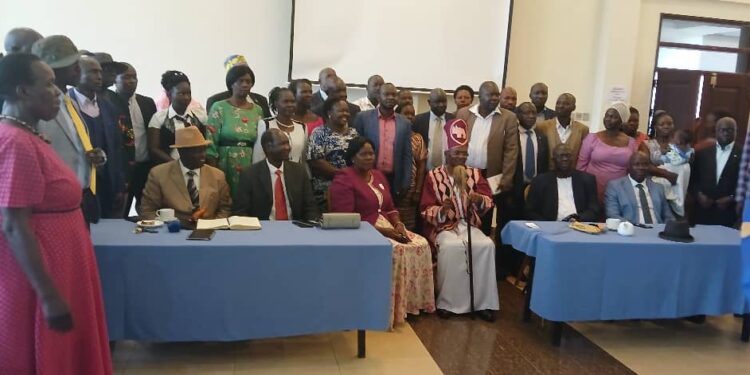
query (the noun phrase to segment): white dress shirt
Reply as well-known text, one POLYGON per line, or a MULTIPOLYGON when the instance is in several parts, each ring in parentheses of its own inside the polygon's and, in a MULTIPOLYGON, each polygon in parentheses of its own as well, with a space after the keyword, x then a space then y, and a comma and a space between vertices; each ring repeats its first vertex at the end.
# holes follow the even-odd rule
POLYGON ((128 99, 128 104, 132 127, 133 128, 135 145, 135 162, 143 162, 149 160, 146 132, 146 125, 140 108, 137 102, 135 93, 128 99))
POLYGON ((73 90, 74 94, 74 98, 77 102, 82 112, 93 118, 99 117, 100 111, 96 94, 93 100, 87 97, 75 88, 73 90))
POLYGON ((734 146, 734 142, 731 142, 722 148, 717 142, 716 147, 716 179, 717 185, 730 156, 734 146))
MULTIPOLYGON (((167 108, 168 109, 157 112, 152 118, 148 125, 148 128, 153 128, 160 129, 168 119, 173 119, 174 129, 175 131, 185 127, 184 122, 178 118, 174 118, 179 116, 171 105, 167 108)), ((188 108, 184 114, 180 117, 185 117, 189 115, 194 118, 197 118, 202 124, 206 124, 208 116, 202 108, 188 108)), ((177 149, 172 149, 170 154, 172 158, 176 160, 180 158, 177 149)))
MULTIPOLYGON (((526 159, 526 147, 528 135, 526 133, 526 129, 519 125, 518 129, 520 140, 521 153, 522 171, 526 171, 527 162, 526 159)), ((538 142, 534 128, 531 129, 532 142, 534 149, 534 169, 537 173, 534 175, 538 174, 538 166, 537 162, 539 149, 538 142)), ((524 175, 525 178, 525 172, 524 175)))
POLYGON ((276 220, 276 212, 275 205, 277 197, 276 198, 275 186, 277 177, 276 172, 277 169, 282 172, 282 184, 285 197, 287 211, 288 217, 291 221, 292 213, 289 201, 287 189, 283 179, 284 173, 284 164, 282 163, 281 167, 277 168, 265 159, 269 169, 271 181, 271 189, 273 197, 273 201, 271 207, 271 211, 269 216, 269 220, 276 220))
POLYGON ((372 110, 370 109, 375 109, 376 107, 370 100, 367 96, 365 96, 353 102, 353 104, 357 105, 360 109, 361 111, 372 110))
POLYGON ((427 171, 444 164, 444 154, 441 153, 440 159, 441 161, 440 165, 432 165, 432 153, 433 155, 432 146, 433 146, 432 142, 441 142, 441 150, 446 151, 443 142, 443 138, 444 130, 440 129, 439 134, 441 135, 439 139, 433 139, 436 131, 437 121, 439 118, 441 121, 441 127, 445 125, 446 121, 444 113, 442 116, 436 116, 431 110, 430 112, 428 130, 429 141, 427 161, 427 171))
POLYGON ((657 223, 659 222, 658 218, 655 213, 653 204, 648 187, 646 179, 640 183, 636 181, 631 177, 629 175, 629 179, 632 185, 634 192, 638 209, 638 219, 640 224, 645 224, 641 203, 640 196, 640 189, 635 185, 641 184, 646 194, 648 204, 653 223, 657 223))
POLYGON ((571 128, 573 120, 571 118, 570 122, 567 127, 563 127, 559 121, 560 120, 556 118, 556 126, 557 132, 562 143, 566 143, 570 137, 572 132, 571 128))
POLYGON ((557 216, 557 220, 559 221, 573 214, 577 214, 577 210, 575 204, 572 183, 572 177, 562 178, 558 177, 557 180, 558 207, 557 216))
POLYGON ((488 140, 491 128, 493 118, 495 114, 501 115, 501 111, 497 108, 490 113, 487 117, 482 117, 479 113, 478 104, 471 107, 469 111, 476 115, 476 119, 473 125, 469 140, 468 155, 466 166, 486 170, 487 166, 488 140))
MULTIPOLYGON (((196 169, 194 169, 191 171, 195 172, 195 176, 193 176, 194 183, 197 190, 200 191, 200 168, 196 169)), ((177 161, 179 163, 186 186, 187 188, 187 182, 188 184, 189 177, 187 173, 191 170, 187 168, 183 165, 181 161, 177 161)), ((189 190, 188 193, 189 195, 189 190)))

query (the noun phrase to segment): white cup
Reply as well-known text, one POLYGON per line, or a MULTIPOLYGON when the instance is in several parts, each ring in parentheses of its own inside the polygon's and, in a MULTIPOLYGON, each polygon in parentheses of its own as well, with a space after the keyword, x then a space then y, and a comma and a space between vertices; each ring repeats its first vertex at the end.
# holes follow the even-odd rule
POLYGON ((634 226, 631 222, 624 221, 619 224, 617 231, 618 234, 624 236, 633 236, 634 234, 634 226))
POLYGON ((167 222, 175 220, 175 213, 174 209, 168 208, 163 208, 156 211, 156 219, 157 219, 163 222, 167 222))
POLYGON ((619 225, 621 224, 621 220, 617 218, 610 218, 606 219, 606 225, 608 229, 614 231, 618 230, 619 225))

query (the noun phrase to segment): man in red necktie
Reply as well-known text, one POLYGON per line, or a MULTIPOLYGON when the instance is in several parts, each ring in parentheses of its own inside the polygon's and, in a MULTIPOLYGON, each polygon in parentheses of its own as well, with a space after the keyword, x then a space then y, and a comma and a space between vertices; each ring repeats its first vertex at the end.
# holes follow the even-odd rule
POLYGON ((311 183, 305 167, 301 164, 289 161, 290 146, 288 135, 280 129, 271 128, 264 133, 260 140, 266 159, 252 165, 241 173, 239 186, 234 201, 234 214, 239 215, 257 217, 262 220, 317 220, 321 215, 313 197, 311 183))

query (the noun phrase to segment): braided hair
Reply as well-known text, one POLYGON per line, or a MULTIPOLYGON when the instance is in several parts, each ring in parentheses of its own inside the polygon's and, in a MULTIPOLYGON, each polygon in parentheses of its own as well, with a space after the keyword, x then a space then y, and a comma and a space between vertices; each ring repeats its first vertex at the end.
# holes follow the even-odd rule
POLYGON ((274 87, 269 93, 269 104, 271 111, 274 115, 278 115, 277 102, 281 96, 282 93, 287 92, 291 92, 292 96, 296 96, 296 92, 289 88, 281 87, 274 87))
POLYGON ((190 84, 190 82, 186 74, 182 72, 174 70, 170 70, 162 74, 161 84, 165 91, 170 92, 174 87, 183 82, 190 84))

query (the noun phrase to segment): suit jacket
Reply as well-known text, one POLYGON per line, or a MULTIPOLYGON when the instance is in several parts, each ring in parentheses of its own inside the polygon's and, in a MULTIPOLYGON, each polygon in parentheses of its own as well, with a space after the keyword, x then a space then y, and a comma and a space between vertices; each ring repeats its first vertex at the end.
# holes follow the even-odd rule
MULTIPOLYGON (((353 123, 357 115, 361 112, 360 107, 351 103, 347 102, 348 107, 350 114, 350 123, 353 123)), ((322 118, 326 121, 328 120, 328 116, 323 107, 323 102, 320 105, 312 107, 311 111, 316 114, 322 118)))
POLYGON ((710 198, 714 199, 734 195, 736 191, 736 187, 739 173, 739 166, 741 159, 741 149, 742 145, 736 141, 726 164, 718 181, 716 179, 716 172, 717 168, 716 153, 717 146, 715 143, 713 146, 697 151, 691 169, 691 181, 689 185, 693 192, 701 192, 710 198))
MULTIPOLYGON (((412 177, 412 151, 411 138, 412 132, 410 123, 403 115, 395 113, 395 119, 396 127, 395 142, 393 149, 393 172, 394 176, 391 191, 393 195, 403 189, 409 187, 412 177)), ((376 159, 378 154, 380 144, 379 133, 380 126, 378 116, 379 108, 362 112, 355 118, 354 127, 360 135, 369 139, 373 142, 376 159)))
MULTIPOLYGON (((125 192, 125 173, 122 152, 122 144, 123 146, 122 134, 118 127, 117 111, 111 101, 102 96, 101 100, 97 100, 102 121, 104 125, 104 131, 106 142, 101 148, 104 150, 107 156, 107 166, 108 178, 114 193, 125 192)), ((82 112, 77 101, 72 99, 73 107, 80 113, 82 112)), ((75 98, 75 94, 72 87, 68 92, 71 98, 75 98)), ((88 128, 92 125, 86 124, 88 128)), ((82 120, 85 121, 82 115, 82 120)))
MULTIPOLYGON (((518 147, 517 159, 512 188, 514 198, 519 202, 524 202, 523 191, 529 183, 525 181, 524 182, 523 159, 520 133, 517 135, 518 147)), ((546 137, 541 133, 535 130, 534 134, 536 135, 538 151, 537 149, 536 168, 537 176, 547 172, 548 171, 549 153, 546 137)))
MULTIPOLYGON (((133 127, 127 98, 115 93, 114 95, 110 95, 110 100, 120 116, 119 124, 123 139, 123 162, 131 166, 135 161, 135 141, 132 131, 133 127)), ((141 112, 144 122, 144 126, 147 130, 152 117, 157 112, 154 100, 150 98, 139 94, 135 94, 136 100, 141 112)))
MULTIPOLYGON (((179 160, 175 160, 157 166, 151 169, 143 193, 141 201, 141 215, 143 219, 155 219, 157 209, 166 208, 171 208, 175 210, 175 216, 184 223, 190 221, 193 211, 193 207, 182 172, 179 160)), ((232 204, 229 187, 222 171, 206 164, 200 168, 199 202, 201 208, 206 208, 204 219, 226 218, 230 215, 232 204)))
MULTIPOLYGON (((634 188, 628 174, 626 176, 613 180, 608 183, 606 188, 604 201, 607 218, 618 218, 626 220, 632 223, 639 223, 639 213, 638 202, 634 188)), ((644 181, 647 186, 652 203, 655 216, 654 220, 660 223, 664 223, 670 219, 675 219, 665 195, 664 187, 660 184, 653 182, 651 178, 647 177, 644 181)))
MULTIPOLYGON (((79 169, 91 167, 85 155, 85 151, 78 135, 73 127, 71 117, 61 97, 61 106, 59 111, 55 118, 49 121, 40 120, 38 124, 38 128, 41 133, 45 134, 50 141, 51 145, 67 166, 78 176, 79 169), (67 127, 65 117, 71 124, 71 128, 67 127)), ((84 188, 89 186, 89 181, 87 177, 86 181, 79 181, 84 188)))
POLYGON ((322 97, 320 90, 318 90, 313 94, 311 104, 311 108, 315 108, 319 106, 323 107, 322 106, 325 100, 322 97))
POLYGON ((330 212, 359 213, 362 220, 374 225, 381 214, 392 222, 398 217, 398 212, 394 205, 393 200, 389 192, 389 186, 386 178, 379 170, 372 170, 373 186, 381 190, 383 201, 382 206, 370 187, 356 172, 353 167, 347 167, 335 176, 330 186, 329 191, 330 196, 334 197, 330 202, 330 212))
MULTIPOLYGON (((544 134, 548 142, 549 158, 549 165, 551 171, 555 169, 554 161, 552 155, 555 147, 562 142, 556 128, 557 124, 557 120, 553 118, 542 122, 536 125, 536 130, 540 133, 544 134)), ((583 139, 589 132, 589 128, 582 123, 571 119, 571 123, 569 126, 571 130, 571 134, 566 143, 571 147, 574 157, 574 165, 576 165, 583 139)))
MULTIPOLYGON (((717 164, 716 159, 716 143, 709 147, 697 151, 691 167, 691 180, 689 184, 689 188, 694 196, 700 192, 713 199, 735 195, 739 174, 739 170, 742 153, 742 145, 736 141, 718 181, 716 179, 717 164)), ((728 206, 722 209, 715 205, 706 209, 699 204, 695 204, 695 214, 691 222, 699 224, 720 225, 731 227, 736 223, 737 217, 735 208, 736 202, 733 198, 728 206)))
MULTIPOLYGON (((239 183, 234 199, 233 214, 257 217, 261 220, 268 220, 270 215, 273 203, 273 187, 271 181, 270 171, 266 160, 264 159, 247 168, 241 172, 239 183)), ((290 220, 317 220, 320 216, 318 206, 313 197, 311 182, 303 165, 285 160, 283 177, 289 205, 291 209, 290 220)))
MULTIPOLYGON (((431 134, 429 134, 429 125, 431 110, 424 113, 418 114, 415 118, 413 126, 413 130, 421 135, 424 141, 426 149, 430 149, 431 139, 431 134)), ((454 114, 446 112, 444 116, 446 122, 451 120, 455 118, 454 114)))
POLYGON ((549 120, 554 118, 556 116, 555 111, 545 106, 542 112, 544 116, 545 120, 549 120))
MULTIPOLYGON (((251 92, 249 95, 253 101, 255 103, 260 106, 263 112, 263 117, 267 119, 272 117, 269 107, 268 100, 262 95, 255 93, 251 92)), ((210 113, 211 107, 214 103, 220 101, 224 100, 229 99, 232 95, 230 91, 223 91, 225 92, 218 93, 212 96, 207 99, 206 108, 207 112, 210 113)))
MULTIPOLYGON (((548 172, 536 176, 531 182, 525 208, 525 218, 529 220, 557 221, 559 203, 557 177, 554 172, 548 172)), ((576 211, 581 221, 600 221, 601 209, 598 202, 597 187, 595 177, 585 172, 575 170, 571 176, 571 180, 576 211)))
MULTIPOLYGON (((492 120, 487 147, 487 176, 490 177, 501 174, 500 188, 503 193, 511 190, 516 166, 516 162, 518 150, 518 121, 516 115, 512 112, 502 108, 498 107, 499 114, 495 113, 492 120)), ((468 125, 468 136, 470 141, 473 127, 477 115, 469 110, 475 106, 463 108, 456 113, 456 118, 463 119, 468 125)))

